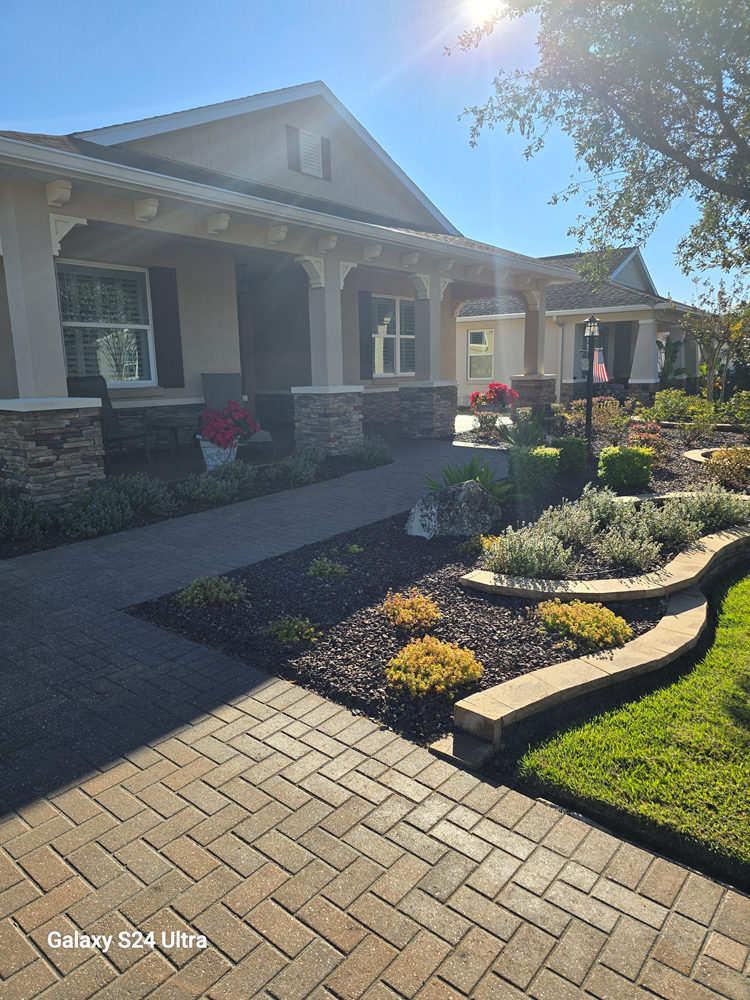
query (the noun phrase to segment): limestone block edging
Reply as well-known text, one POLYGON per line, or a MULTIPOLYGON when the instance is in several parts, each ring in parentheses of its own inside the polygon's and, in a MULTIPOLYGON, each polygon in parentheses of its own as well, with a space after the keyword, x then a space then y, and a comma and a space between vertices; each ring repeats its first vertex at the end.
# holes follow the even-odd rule
POLYGON ((616 649, 597 652, 531 672, 461 700, 454 706, 454 723, 457 728, 487 743, 488 750, 499 746, 504 728, 545 709, 572 699, 577 696, 665 666, 694 647, 707 624, 707 600, 699 590, 692 588, 671 597, 664 616, 656 626, 643 635, 616 649))
POLYGON ((499 575, 483 570, 477 570, 461 577, 460 582, 465 586, 491 593, 524 598, 536 601, 558 597, 564 601, 574 600, 595 601, 637 600, 666 596, 695 586, 704 575, 722 561, 750 547, 750 527, 727 529, 707 536, 688 546, 662 569, 635 577, 585 581, 536 579, 499 575))
POLYGON ((696 449, 683 452, 683 457, 691 461, 698 463, 705 463, 715 452, 727 450, 730 448, 745 448, 750 451, 750 446, 736 445, 731 445, 704 450, 696 449))

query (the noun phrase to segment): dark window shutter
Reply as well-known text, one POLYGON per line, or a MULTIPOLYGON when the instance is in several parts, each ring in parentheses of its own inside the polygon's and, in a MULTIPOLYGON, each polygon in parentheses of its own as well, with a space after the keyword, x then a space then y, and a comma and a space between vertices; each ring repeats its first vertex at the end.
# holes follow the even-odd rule
POLYGON ((330 140, 326 138, 321 138, 321 147, 322 175, 323 179, 330 181, 331 179, 331 163, 330 140))
POLYGON ((373 378, 372 296, 370 291, 359 290, 359 297, 360 358, 360 376, 363 380, 373 378))
POLYGON ((184 375, 177 288, 176 269, 161 267, 150 267, 149 276, 156 365, 159 385, 165 388, 184 388, 184 375))
POLYGON ((286 125, 287 139, 288 161, 288 169, 300 172, 301 168, 300 157, 299 132, 298 128, 286 125))

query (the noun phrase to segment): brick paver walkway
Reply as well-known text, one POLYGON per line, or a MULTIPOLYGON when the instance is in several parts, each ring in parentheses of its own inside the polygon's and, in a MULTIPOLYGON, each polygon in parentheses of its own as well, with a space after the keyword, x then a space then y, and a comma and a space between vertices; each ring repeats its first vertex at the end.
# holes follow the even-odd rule
POLYGON ((402 445, 396 465, 308 488, 0 564, 0 647, 3 652, 0 851, 0 999, 195 1000, 334 1000, 490 1000, 669 997, 675 1000, 748 999, 750 900, 539 802, 481 780, 315 695, 124 615, 119 608, 180 586, 201 573, 226 570, 407 508, 422 492, 421 471, 434 470, 447 445, 402 445), (50 944, 78 934, 99 948, 55 948, 50 944), (180 948, 161 947, 161 932, 179 934, 180 948), (139 947, 136 933, 153 934, 157 947, 139 947))

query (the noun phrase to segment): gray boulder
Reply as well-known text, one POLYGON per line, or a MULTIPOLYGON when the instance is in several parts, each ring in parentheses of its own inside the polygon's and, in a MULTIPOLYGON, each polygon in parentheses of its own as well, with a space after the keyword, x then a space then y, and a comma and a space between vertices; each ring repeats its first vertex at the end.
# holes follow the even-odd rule
POLYGON ((470 481, 449 486, 441 490, 427 493, 410 512, 406 527, 407 534, 428 538, 443 536, 474 535, 487 532, 500 512, 498 506, 487 491, 475 481, 470 481))

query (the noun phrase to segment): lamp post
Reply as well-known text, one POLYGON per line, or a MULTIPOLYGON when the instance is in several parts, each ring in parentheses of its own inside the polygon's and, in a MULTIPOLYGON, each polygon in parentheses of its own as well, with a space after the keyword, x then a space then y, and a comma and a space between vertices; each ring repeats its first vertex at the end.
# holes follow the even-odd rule
POLYGON ((587 446, 591 450, 592 440, 593 383, 595 352, 595 342, 599 332, 599 319, 592 314, 586 322, 584 333, 586 347, 583 351, 587 357, 587 384, 586 407, 586 434, 587 446))

